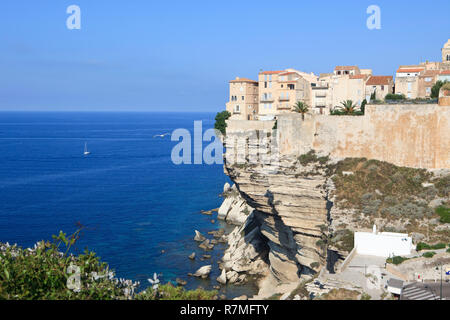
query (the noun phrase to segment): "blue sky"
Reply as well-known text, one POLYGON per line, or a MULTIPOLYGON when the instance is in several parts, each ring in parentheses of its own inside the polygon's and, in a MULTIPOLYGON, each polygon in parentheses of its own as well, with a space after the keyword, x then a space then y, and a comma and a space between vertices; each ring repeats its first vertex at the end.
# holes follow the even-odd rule
POLYGON ((331 72, 335 65, 358 65, 362 68, 372 68, 377 75, 393 75, 399 64, 414 64, 421 60, 440 61, 440 49, 450 36, 450 0, 420 1, 363 1, 301 1, 297 0, 271 1, 180 1, 42 0, 2 0, 0 15, 0 110, 91 111, 219 111, 224 109, 228 94, 228 81, 238 76, 256 79, 258 71, 292 67, 307 72, 331 72), (81 30, 67 30, 66 25, 66 8, 73 3, 81 7, 81 30), (381 8, 381 30, 370 30, 366 28, 367 7, 374 4, 381 8))

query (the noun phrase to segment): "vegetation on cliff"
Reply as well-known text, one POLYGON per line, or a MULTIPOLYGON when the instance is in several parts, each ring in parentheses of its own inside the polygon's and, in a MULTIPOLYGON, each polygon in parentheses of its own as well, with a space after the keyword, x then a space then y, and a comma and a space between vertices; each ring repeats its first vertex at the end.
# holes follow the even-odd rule
POLYGON ((215 119, 215 123, 214 128, 218 130, 224 135, 226 134, 226 128, 227 126, 225 121, 231 117, 231 113, 227 111, 217 113, 215 119))
POLYGON ((191 300, 212 299, 217 296, 217 291, 207 291, 200 289, 188 291, 180 287, 175 287, 169 283, 164 285, 157 285, 144 291, 136 292, 140 282, 116 278, 114 273, 94 252, 85 250, 83 254, 75 255, 68 253, 79 237, 79 230, 69 237, 62 232, 51 241, 42 241, 37 243, 34 248, 24 249, 15 245, 4 244, 0 243, 0 299, 15 300, 123 300, 138 299, 153 300, 166 299, 171 300, 186 299, 191 300))
POLYGON ((448 202, 450 195, 450 175, 442 176, 435 176, 428 170, 403 167, 399 167, 386 162, 361 158, 348 158, 333 165, 330 171, 334 173, 333 178, 337 205, 342 209, 357 210, 353 222, 360 226, 369 227, 378 220, 384 222, 386 226, 390 224, 398 226, 389 228, 385 227, 385 231, 419 232, 430 235, 432 241, 450 241, 450 236, 446 228, 439 228, 439 224, 449 223, 449 214, 448 202), (430 204, 438 199, 444 203, 435 210, 430 204))

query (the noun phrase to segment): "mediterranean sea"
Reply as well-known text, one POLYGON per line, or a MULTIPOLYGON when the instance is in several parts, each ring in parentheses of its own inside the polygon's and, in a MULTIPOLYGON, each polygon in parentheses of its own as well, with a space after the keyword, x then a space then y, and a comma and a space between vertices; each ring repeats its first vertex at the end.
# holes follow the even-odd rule
MULTIPOLYGON (((229 182, 221 164, 209 165, 174 165, 171 160, 171 150, 179 142, 170 140, 170 135, 163 137, 153 137, 160 134, 170 133, 177 128, 184 128, 193 133, 194 121, 202 120, 203 131, 214 127, 214 113, 144 113, 0 112, 0 242, 16 243, 24 247, 32 246, 39 240, 49 240, 61 230, 69 235, 75 231, 78 223, 84 226, 80 240, 76 244, 74 251, 82 252, 86 247, 95 252, 116 271, 117 276, 141 282, 141 288, 148 285, 147 279, 155 272, 161 274, 161 282, 174 281, 177 277, 188 281, 186 288, 191 289, 201 286, 208 289, 218 284, 215 279, 219 274, 217 262, 222 256, 224 245, 217 245, 210 259, 190 261, 187 256, 192 252, 196 252, 198 258, 204 253, 193 240, 195 228, 203 233, 225 226, 220 222, 211 222, 216 216, 201 215, 201 210, 208 210, 219 207, 223 198, 219 197, 225 182, 229 182), (213 269, 209 280, 199 280, 187 276, 188 272, 194 273, 199 267, 212 263, 213 269), (85 143, 90 154, 84 155, 85 143)), ((254 292, 254 284, 238 287, 230 286, 221 290, 228 298, 254 292)))

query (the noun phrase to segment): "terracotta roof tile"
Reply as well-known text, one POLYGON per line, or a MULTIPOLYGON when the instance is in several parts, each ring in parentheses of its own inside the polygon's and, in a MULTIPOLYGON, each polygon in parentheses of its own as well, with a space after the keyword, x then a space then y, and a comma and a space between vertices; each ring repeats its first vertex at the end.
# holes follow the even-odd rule
POLYGON ((424 68, 412 68, 408 69, 399 69, 398 68, 397 73, 413 73, 420 72, 424 70, 424 68))
POLYGON ((391 76, 372 76, 367 80, 366 85, 387 85, 392 82, 393 82, 393 77, 391 76))
POLYGON ((336 71, 349 70, 354 70, 359 68, 356 66, 336 66, 335 69, 336 71))
POLYGON ((442 75, 450 75, 450 70, 445 70, 440 73, 442 75))
POLYGON ((277 74, 285 72, 283 71, 262 71, 264 72, 260 72, 260 74, 277 74))
POLYGON ((360 74, 358 75, 350 75, 350 77, 348 78, 353 79, 364 79, 369 76, 364 74, 360 74))
POLYGON ((247 82, 254 83, 258 83, 257 81, 246 78, 237 78, 228 82, 232 83, 247 82))

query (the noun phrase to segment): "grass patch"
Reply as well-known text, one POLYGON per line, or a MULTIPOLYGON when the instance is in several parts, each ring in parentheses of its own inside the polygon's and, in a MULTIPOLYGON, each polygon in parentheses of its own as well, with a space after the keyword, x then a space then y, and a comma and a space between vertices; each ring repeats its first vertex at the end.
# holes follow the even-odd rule
POLYGON ((357 300, 360 294, 360 292, 353 290, 344 289, 340 288, 342 289, 332 289, 331 291, 316 298, 318 300, 357 300))
POLYGON ((443 223, 450 223, 450 208, 443 206, 441 206, 435 209, 437 215, 438 214, 440 217, 440 222, 443 223))
POLYGON ((429 252, 425 252, 423 255, 423 257, 427 258, 431 258, 435 255, 437 254, 433 251, 429 252))
POLYGON ((419 242, 416 247, 416 251, 427 250, 437 250, 446 248, 448 246, 444 243, 440 243, 432 245, 427 244, 422 242, 419 242))
POLYGON ((399 256, 394 256, 396 257, 386 259, 386 262, 389 263, 393 264, 398 265, 409 259, 410 258, 407 258, 399 256))
POLYGON ((322 165, 326 164, 329 160, 329 157, 327 156, 318 157, 314 150, 312 150, 307 153, 299 156, 298 159, 298 160, 302 166, 305 166, 311 163, 315 163, 317 162, 321 164, 322 165))
POLYGON ((361 296, 360 300, 371 300, 371 296, 368 294, 364 292, 363 292, 361 296))

